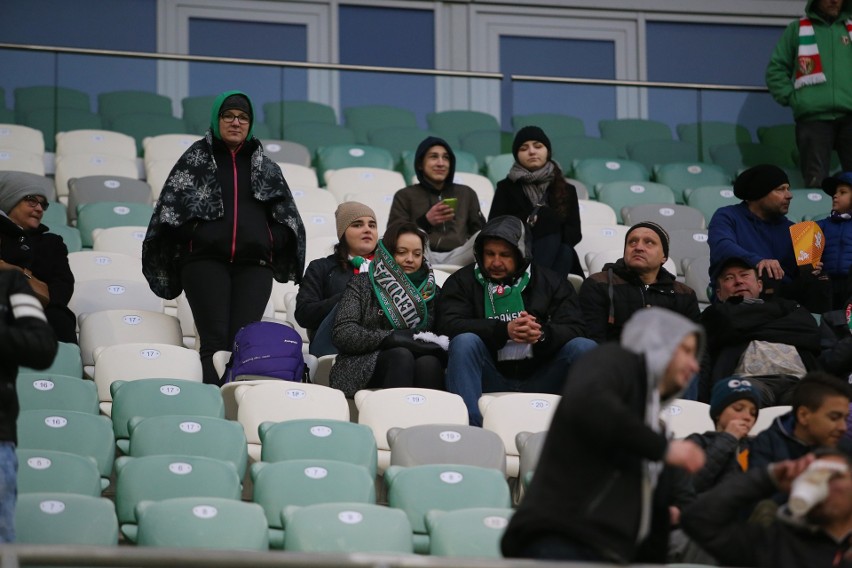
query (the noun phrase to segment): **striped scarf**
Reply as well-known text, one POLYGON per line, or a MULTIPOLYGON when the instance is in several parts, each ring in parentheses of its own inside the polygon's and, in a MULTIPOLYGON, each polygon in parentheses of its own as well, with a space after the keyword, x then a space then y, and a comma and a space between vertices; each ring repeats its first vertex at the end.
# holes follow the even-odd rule
POLYGON ((415 285, 394 260, 393 256, 380 241, 373 260, 369 265, 368 273, 375 294, 383 312, 394 329, 424 329, 428 322, 428 303, 435 297, 436 285, 433 272, 424 258, 423 262, 427 269, 427 276, 419 285, 415 285))
MULTIPOLYGON (((809 18, 804 17, 799 20, 799 45, 798 49, 796 73, 794 85, 795 89, 823 83, 827 81, 821 62, 813 26, 809 18)), ((852 19, 847 19, 845 23, 847 31, 852 39, 852 19)))

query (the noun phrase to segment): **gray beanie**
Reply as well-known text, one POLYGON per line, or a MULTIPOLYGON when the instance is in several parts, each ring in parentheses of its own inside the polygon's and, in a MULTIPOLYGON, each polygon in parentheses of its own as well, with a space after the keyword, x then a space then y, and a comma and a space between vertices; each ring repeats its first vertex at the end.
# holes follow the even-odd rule
POLYGON ((356 220, 362 217, 369 217, 375 221, 376 216, 373 210, 368 206, 358 202, 352 201, 340 203, 335 212, 336 226, 338 238, 342 239, 347 228, 356 220))
POLYGON ((55 192, 51 186, 51 182, 45 177, 23 172, 11 171, 0 172, 0 210, 7 214, 25 197, 29 195, 40 195, 49 201, 54 200, 55 192))

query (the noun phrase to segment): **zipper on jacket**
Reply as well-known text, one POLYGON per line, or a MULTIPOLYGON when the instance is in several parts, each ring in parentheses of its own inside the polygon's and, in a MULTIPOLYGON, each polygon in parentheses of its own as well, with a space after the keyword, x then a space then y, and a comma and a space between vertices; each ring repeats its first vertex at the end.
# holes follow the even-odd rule
POLYGON ((233 216, 232 239, 231 246, 230 263, 234 262, 236 246, 237 234, 238 206, 238 175, 236 157, 242 146, 241 143, 235 150, 231 151, 233 178, 233 216))

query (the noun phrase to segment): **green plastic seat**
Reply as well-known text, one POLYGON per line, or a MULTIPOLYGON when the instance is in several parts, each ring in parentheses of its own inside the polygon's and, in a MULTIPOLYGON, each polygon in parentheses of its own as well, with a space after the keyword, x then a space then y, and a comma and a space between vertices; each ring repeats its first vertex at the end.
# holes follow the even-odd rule
POLYGON ((510 153, 494 156, 486 162, 486 175, 491 182, 496 186, 497 183, 505 178, 508 174, 515 162, 514 155, 510 153))
POLYGON ((738 204, 741 200, 735 196, 731 184, 726 185, 702 186, 685 192, 685 198, 686 204, 699 210, 704 214, 705 220, 708 225, 713 215, 718 208, 725 206, 738 204))
POLYGON ((83 249, 82 236, 78 228, 57 224, 50 227, 48 232, 59 235, 62 239, 67 248, 69 253, 74 252, 78 252, 83 249))
POLYGON ((169 97, 152 92, 136 90, 123 90, 102 93, 98 94, 98 113, 104 120, 106 125, 112 127, 113 121, 120 116, 130 114, 149 114, 165 116, 172 116, 172 101, 169 97))
POLYGON ((187 131, 199 135, 203 134, 209 128, 212 109, 212 107, 217 97, 216 95, 203 95, 201 96, 190 96, 183 98, 181 102, 182 110, 182 117, 186 125, 187 131))
POLYGON ((514 510, 508 508, 472 508, 453 511, 431 511, 426 514, 426 524, 430 539, 430 556, 501 558, 500 542, 514 510))
POLYGON ((18 544, 112 546, 117 546, 119 534, 115 510, 111 501, 105 498, 55 492, 57 493, 36 493, 22 494, 18 496, 15 512, 16 540, 18 544))
POLYGON ((792 157, 797 163, 798 155, 795 132, 795 124, 784 124, 758 127, 756 131, 758 139, 761 144, 765 144, 776 147, 783 150, 786 154, 792 157))
POLYGON ((460 147, 461 149, 474 155, 479 163, 484 163, 488 158, 502 154, 501 135, 500 131, 488 130, 480 130, 464 134, 460 137, 460 147))
POLYGON ((567 115, 552 113, 534 113, 536 114, 518 115, 513 116, 512 121, 512 125, 515 132, 526 126, 539 126, 545 131, 550 139, 564 137, 585 136, 585 126, 583 121, 579 118, 567 115))
POLYGON ((790 191, 793 195, 787 216, 791 221, 795 222, 811 220, 830 214, 832 206, 832 198, 826 194, 820 189, 794 189, 790 191))
POLYGON ((777 147, 756 143, 737 143, 735 144, 724 144, 711 147, 710 152, 713 163, 720 165, 731 177, 735 177, 738 173, 744 169, 761 164, 773 164, 783 168, 796 169, 791 156, 785 154, 784 150, 777 147))
POLYGON ((21 410, 37 410, 41 409, 70 410, 92 414, 99 414, 97 388, 93 382, 79 377, 40 372, 18 373, 16 381, 16 389, 21 410))
POLYGON ((77 211, 77 228, 80 232, 83 247, 91 248, 93 244, 92 232, 94 229, 124 226, 139 226, 146 227, 150 221, 153 211, 153 206, 141 203, 114 201, 103 201, 99 202, 81 204, 77 211))
POLYGON ((699 161, 698 147, 691 143, 670 139, 668 140, 650 140, 630 143, 627 147, 627 154, 630 159, 642 163, 651 171, 660 166, 666 164, 699 161))
POLYGON ((333 124, 314 122, 300 122, 285 126, 283 139, 304 145, 314 155, 318 149, 325 146, 355 144, 356 140, 355 133, 347 128, 333 124))
POLYGON ((68 224, 67 207, 61 202, 51 200, 49 209, 45 211, 41 222, 50 229, 56 226, 67 226, 68 224))
POLYGON ((12 124, 16 122, 15 118, 15 114, 13 110, 4 108, 0 108, 0 124, 12 124))
POLYGON ((75 109, 87 112, 91 110, 91 103, 89 94, 74 88, 50 86, 29 86, 27 87, 19 87, 14 89, 14 108, 18 122, 22 121, 29 112, 40 109, 49 109, 58 108, 75 109))
POLYGON ((18 432, 18 448, 38 450, 52 450, 63 451, 94 458, 98 465, 98 470, 102 478, 109 478, 112 471, 115 452, 115 441, 111 421, 103 416, 64 410, 30 410, 21 412, 17 420, 18 432))
POLYGON ((648 170, 640 163, 628 160, 593 158, 589 158, 578 161, 574 167, 574 176, 591 190, 593 189, 596 196, 598 186, 605 183, 617 181, 645 182, 650 179, 648 170))
POLYGON ((450 511, 478 507, 508 508, 512 505, 508 482, 499 470, 465 465, 423 465, 412 467, 391 466, 385 471, 384 479, 388 489, 388 503, 392 507, 401 509, 406 512, 414 532, 415 552, 426 554, 429 550, 429 541, 425 521, 426 514, 432 510, 450 511))
POLYGON ((730 176, 721 167, 714 164, 690 161, 686 162, 663 164, 654 168, 654 180, 669 186, 675 194, 676 203, 685 203, 684 190, 705 186, 730 184, 731 180, 730 176))
POLYGON ((408 152, 413 152, 422 141, 430 136, 436 136, 432 132, 416 127, 404 127, 398 126, 372 130, 368 134, 369 143, 374 146, 386 149, 393 155, 395 163, 401 159, 403 153, 408 152))
POLYGON ((193 381, 170 379, 152 379, 127 381, 115 381, 110 384, 110 392, 112 396, 111 418, 117 445, 125 454, 129 453, 129 422, 131 418, 168 415, 185 415, 206 416, 224 419, 224 402, 217 386, 193 381))
POLYGON ((449 137, 459 141, 465 134, 483 130, 499 132, 500 128, 498 121, 494 116, 484 112, 464 110, 452 110, 429 113, 427 117, 428 128, 443 138, 449 137))
POLYGON ((115 463, 116 475, 115 508, 121 531, 132 542, 136 542, 137 528, 135 511, 137 506, 144 501, 161 501, 167 499, 183 497, 215 497, 239 501, 241 497, 241 488, 240 479, 235 468, 230 462, 199 456, 173 455, 154 455, 137 458, 123 456, 118 458, 115 463))
POLYGON ((578 162, 585 159, 612 159, 617 160, 626 158, 626 154, 608 141, 598 138, 582 136, 551 138, 552 157, 560 166, 564 174, 576 177, 574 169, 578 162))
POLYGON ((243 429, 239 423, 221 418, 194 414, 173 414, 175 415, 139 416, 131 418, 128 425, 129 435, 128 455, 135 457, 166 454, 179 455, 198 455, 231 462, 242 479, 247 467, 247 444, 243 429))
POLYGON ((81 353, 78 344, 59 342, 57 352, 52 364, 47 369, 39 370, 26 367, 19 367, 19 374, 27 374, 31 373, 46 374, 54 374, 71 376, 83 378, 83 369, 81 353))
POLYGON ((754 142, 747 128, 739 124, 721 121, 706 121, 700 122, 678 124, 676 128, 679 139, 697 145, 701 153, 703 162, 711 162, 710 148, 716 145, 749 143, 754 142))
POLYGON ((147 137, 151 137, 166 134, 184 134, 189 132, 184 120, 170 115, 162 115, 147 113, 136 113, 132 114, 123 114, 112 119, 111 126, 112 130, 126 134, 134 138, 136 143, 138 157, 143 155, 143 140, 147 137))
MULTIPOLYGON (((284 139, 288 139, 287 134, 288 127, 297 123, 319 123, 329 125, 337 125, 337 118, 334 110, 330 105, 309 101, 275 101, 264 103, 262 107, 264 112, 265 122, 271 129, 271 137, 280 138, 283 130, 284 139)), ((354 139, 349 143, 355 143, 354 139)))
POLYGON ((672 140, 672 134, 668 125, 659 121, 644 119, 621 118, 623 119, 610 119, 600 120, 598 124, 602 139, 607 140, 622 151, 626 151, 627 147, 633 143, 655 140, 672 140))
POLYGON ((411 110, 389 105, 367 105, 356 107, 351 107, 344 109, 343 114, 346 126, 355 132, 357 141, 363 144, 370 143, 370 135, 372 131, 387 128, 396 127, 417 128, 417 120, 415 115, 411 110))
POLYGON ((324 503, 345 502, 375 503, 376 496, 374 478, 365 467, 333 460, 306 459, 284 461, 273 463, 256 462, 250 466, 251 477, 254 485, 253 500, 264 508, 269 529, 270 548, 281 549, 284 543, 284 537, 281 513, 287 506, 304 506, 324 503))
POLYGON ((243 550, 268 551, 268 539, 265 516, 261 507, 255 504, 228 499, 208 497, 182 497, 153 502, 149 501, 140 503, 136 508, 137 528, 137 546, 153 547, 243 550))
POLYGON ((317 150, 317 175, 320 180, 325 180, 325 174, 329 171, 352 167, 365 167, 394 170, 394 160, 392 155, 389 151, 382 148, 365 145, 331 145, 322 147, 317 150))
POLYGON ((269 463, 298 459, 325 459, 341 461, 364 467, 374 477, 377 471, 377 446, 371 429, 365 425, 342 421, 319 419, 301 419, 281 422, 263 422, 258 429, 261 442, 261 461, 269 463))
POLYGON ((675 201, 673 192, 667 186, 653 182, 615 181, 601 184, 597 189, 598 201, 611 206, 615 212, 619 223, 628 224, 625 220, 622 209, 644 204, 669 204, 674 205, 675 201))
POLYGON ((101 130, 104 124, 101 117, 87 109, 69 108, 50 108, 39 108, 28 111, 19 119, 19 123, 39 130, 43 133, 46 151, 51 152, 56 148, 55 137, 58 132, 65 132, 75 130, 101 130))
POLYGON ((329 503, 300 507, 287 507, 281 516, 285 530, 284 550, 295 552, 315 552, 348 554, 359 553, 369 553, 404 554, 413 552, 412 531, 407 517, 403 511, 373 504, 357 503, 329 503))
POLYGON ((37 450, 18 448, 16 451, 19 463, 17 481, 18 494, 44 492, 52 492, 69 493, 99 497, 104 489, 96 463, 93 458, 55 450, 37 450))

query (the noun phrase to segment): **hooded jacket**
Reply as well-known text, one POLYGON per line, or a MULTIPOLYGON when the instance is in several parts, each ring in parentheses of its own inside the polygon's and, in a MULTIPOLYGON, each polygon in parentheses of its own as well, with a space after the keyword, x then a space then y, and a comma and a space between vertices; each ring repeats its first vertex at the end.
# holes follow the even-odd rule
POLYGON ((852 1, 845 0, 838 18, 830 24, 815 10, 816 0, 808 0, 805 11, 812 24, 822 67, 827 79, 824 83, 806 86, 795 90, 793 80, 798 63, 797 58, 799 46, 799 20, 791 22, 784 31, 773 52, 766 70, 765 81, 772 95, 779 104, 792 107, 795 120, 800 121, 833 120, 852 113, 852 68, 852 44, 844 22, 852 16, 852 1))
POLYGON ((613 263, 606 264, 603 271, 591 275, 583 282, 579 294, 579 303, 585 319, 590 338, 600 343, 607 341, 618 340, 625 322, 637 311, 643 308, 654 306, 670 309, 694 321, 698 321, 700 314, 697 298, 694 290, 679 281, 664 268, 660 268, 655 283, 646 286, 635 272, 626 265, 622 258, 613 263))
POLYGON ((388 219, 388 226, 397 222, 409 221, 417 223, 429 236, 430 249, 439 252, 450 251, 462 245, 478 231, 484 223, 477 195, 470 187, 454 183, 456 163, 455 155, 446 140, 435 137, 428 137, 420 143, 415 154, 415 169, 419 183, 403 188, 395 193, 388 219), (444 147, 447 151, 450 163, 443 189, 436 189, 423 174, 422 161, 428 149, 436 145, 444 147), (449 198, 458 199, 454 218, 438 225, 432 226, 426 218, 426 214, 437 202, 449 198))
POLYGON ((685 532, 725 566, 761 567, 770 568, 852 567, 852 562, 846 554, 849 546, 845 538, 841 543, 816 526, 794 521, 784 511, 768 526, 741 521, 741 511, 751 509, 758 501, 771 497, 777 490, 766 467, 751 468, 747 474, 733 477, 702 495, 682 512, 681 525, 685 532))
MULTIPOLYGON (((795 414, 791 411, 776 418, 770 427, 755 437, 751 445, 749 461, 749 469, 758 468, 764 468, 772 463, 785 460, 795 460, 814 450, 815 446, 811 446, 796 438, 793 433, 796 421, 795 414)), ((837 448, 852 456, 852 441, 843 436, 837 448)))
POLYGON ((571 366, 560 403, 556 410, 530 487, 510 522, 502 541, 503 555, 509 557, 522 556, 526 545, 540 537, 553 536, 590 547, 606 558, 619 563, 664 560, 669 527, 668 508, 672 479, 670 470, 664 469, 656 484, 651 514, 651 531, 644 543, 637 543, 642 508, 641 487, 645 462, 661 462, 669 444, 664 433, 650 426, 657 408, 648 403, 651 391, 658 388, 669 362, 684 338, 691 333, 697 334, 701 349, 703 334, 699 327, 685 318, 667 310, 653 308, 639 312, 625 327, 621 344, 607 343, 589 352, 571 366))
POLYGON ((532 263, 531 235, 520 220, 511 216, 503 216, 490 221, 475 240, 474 251, 476 262, 460 269, 451 275, 443 285, 436 325, 437 333, 451 337, 471 331, 483 340, 502 374, 516 378, 525 378, 551 359, 569 340, 585 336, 585 328, 573 286, 553 271, 532 263), (505 240, 515 249, 517 266, 513 278, 520 276, 529 266, 531 270, 530 279, 522 294, 525 311, 536 317, 544 332, 545 339, 533 345, 533 357, 529 359, 496 362, 498 350, 504 347, 509 338, 507 321, 485 318, 485 292, 482 285, 476 280, 474 270, 476 266, 483 267, 482 256, 484 241, 490 237, 505 240))
POLYGON ((275 280, 299 282, 304 271, 305 249, 305 231, 288 186, 278 165, 266 156, 259 141, 250 135, 235 152, 231 152, 219 136, 218 121, 219 110, 226 97, 236 94, 249 98, 239 91, 229 91, 218 95, 211 113, 211 126, 205 137, 191 145, 172 169, 156 204, 143 245, 142 260, 144 274, 155 294, 168 300, 181 293, 180 268, 187 262, 202 259, 216 259, 224 262, 258 264, 271 267, 275 280))

